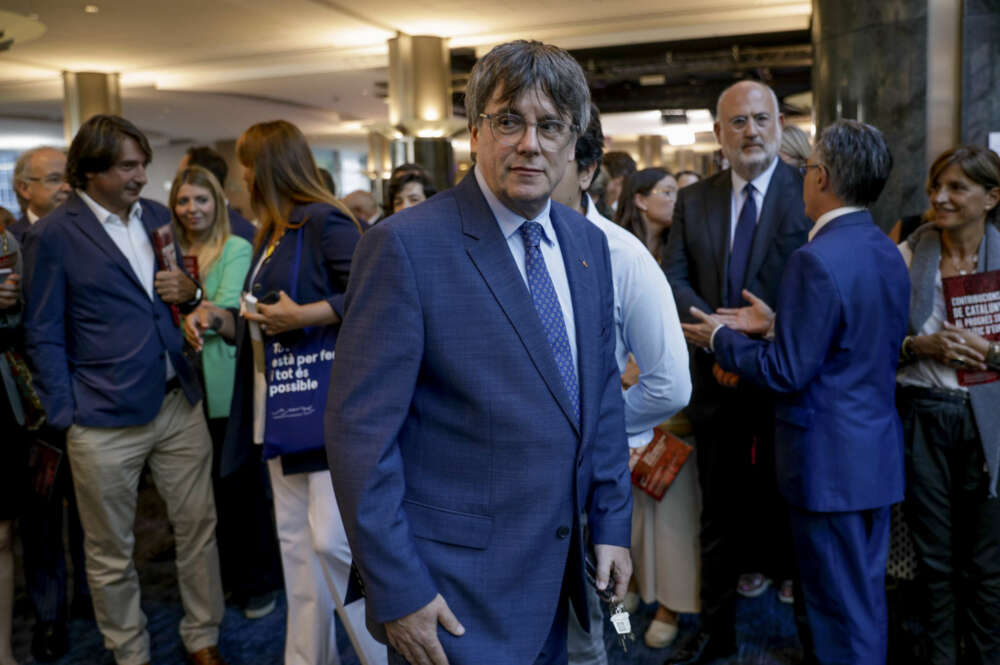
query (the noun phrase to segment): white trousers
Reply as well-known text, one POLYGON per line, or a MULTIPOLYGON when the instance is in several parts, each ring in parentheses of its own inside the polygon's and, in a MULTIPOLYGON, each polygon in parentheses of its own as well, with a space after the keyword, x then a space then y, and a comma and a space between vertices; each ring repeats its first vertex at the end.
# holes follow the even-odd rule
MULTIPOLYGON (((352 558, 329 472, 324 471, 285 476, 282 471, 280 459, 271 459, 268 463, 274 498, 277 527, 288 604, 284 665, 339 665, 340 659, 337 651, 334 616, 336 604, 328 584, 329 578, 342 602, 346 591, 352 558)), ((387 661, 386 647, 375 640, 367 630, 365 622, 365 602, 363 598, 347 606, 346 613, 341 619, 352 630, 369 665, 385 665, 387 661)))

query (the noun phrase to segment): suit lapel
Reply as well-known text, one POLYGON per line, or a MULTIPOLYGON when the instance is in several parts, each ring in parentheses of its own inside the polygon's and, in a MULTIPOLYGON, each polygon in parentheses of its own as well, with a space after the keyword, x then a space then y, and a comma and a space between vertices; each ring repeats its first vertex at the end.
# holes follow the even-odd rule
POLYGON ((751 247, 751 251, 742 287, 746 288, 754 278, 763 264, 787 205, 785 190, 791 170, 779 159, 763 201, 763 205, 751 247))
POLYGON ((146 293, 145 289, 126 258, 118 248, 86 203, 73 192, 66 201, 67 212, 71 215, 80 230, 106 254, 111 261, 121 269, 143 293, 146 293))
POLYGON ((726 303, 726 288, 730 247, 731 205, 731 197, 732 183, 730 171, 726 170, 715 182, 706 202, 706 214, 704 222, 710 236, 711 246, 716 249, 713 253, 719 278, 718 283, 718 303, 726 303))
POLYGON ((574 411, 571 406, 544 329, 538 316, 527 287, 515 263, 503 234, 478 186, 474 173, 470 173, 456 188, 455 199, 459 208, 467 253, 520 338, 532 362, 542 377, 550 392, 579 434, 579 428, 574 411))

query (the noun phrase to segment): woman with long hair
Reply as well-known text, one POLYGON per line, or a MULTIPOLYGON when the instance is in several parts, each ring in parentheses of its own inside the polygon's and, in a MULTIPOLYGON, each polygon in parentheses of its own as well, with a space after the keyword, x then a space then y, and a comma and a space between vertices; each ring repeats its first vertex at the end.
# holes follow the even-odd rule
POLYGON ((664 169, 657 167, 650 167, 633 173, 626 178, 622 186, 614 222, 629 230, 644 243, 656 259, 660 260, 660 252, 665 245, 673 218, 673 211, 677 198, 678 185, 674 176, 664 169))
MULTIPOLYGON (((924 588, 927 601, 925 625, 932 664, 953 665, 959 661, 1000 664, 1000 500, 997 496, 1000 461, 1000 383, 984 372, 1000 370, 1000 343, 949 323, 950 304, 945 301, 945 280, 1000 270, 1000 233, 996 225, 1000 207, 1000 158, 990 150, 970 144, 947 150, 932 163, 926 187, 934 212, 930 222, 917 229, 899 247, 910 269, 911 288, 910 333, 903 341, 898 379, 897 405, 903 426, 907 469, 905 512, 918 559, 918 581, 924 588)), ((977 314, 972 310, 965 324, 972 326, 977 314)))
MULTIPOLYGON (((275 592, 281 583, 276 541, 260 472, 257 464, 244 464, 224 479, 220 475, 220 459, 231 407, 236 361, 236 350, 212 330, 206 330, 201 355, 201 364, 205 393, 205 412, 213 447, 213 483, 218 521, 217 540, 224 588, 231 593, 234 601, 242 605, 247 618, 260 618, 274 609, 276 603, 275 592)), ((174 179, 169 198, 174 236, 186 260, 191 258, 202 284, 204 300, 220 308, 238 308, 241 290, 250 266, 252 248, 248 241, 232 233, 225 199, 220 183, 210 171, 197 165, 181 169, 174 179)))
POLYGON ((271 481, 288 605, 285 665, 322 665, 339 662, 335 636, 334 610, 340 615, 359 655, 370 663, 385 663, 386 651, 366 632, 362 600, 344 609, 340 602, 346 592, 351 556, 328 469, 323 434, 323 420, 328 384, 353 252, 360 235, 360 225, 323 184, 307 142, 297 127, 282 120, 253 125, 240 136, 236 150, 259 225, 239 316, 210 304, 199 309, 189 325, 192 337, 213 326, 237 343, 237 365, 232 410, 221 462, 223 476, 257 454, 266 460, 271 481))

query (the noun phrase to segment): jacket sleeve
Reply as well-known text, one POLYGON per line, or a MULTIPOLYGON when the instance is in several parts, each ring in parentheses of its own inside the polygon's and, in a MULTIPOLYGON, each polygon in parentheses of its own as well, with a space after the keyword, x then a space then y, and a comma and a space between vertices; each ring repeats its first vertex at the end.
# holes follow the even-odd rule
POLYGON ((779 289, 776 309, 775 336, 773 342, 752 340, 727 328, 720 329, 715 336, 714 345, 717 361, 724 370, 737 373, 755 384, 780 393, 796 392, 804 387, 819 373, 840 324, 843 313, 842 300, 835 280, 822 259, 805 249, 794 252, 788 261, 779 289))
POLYGON ((25 264, 24 287, 25 308, 24 313, 25 349, 32 366, 35 386, 46 412, 49 424, 56 429, 66 429, 73 424, 75 406, 66 343, 66 317, 67 287, 64 266, 65 258, 59 234, 49 226, 36 224, 25 236, 24 260, 25 264))
POLYGON ((343 318, 344 312, 344 300, 354 252, 360 237, 360 232, 354 222, 338 210, 332 209, 324 220, 321 239, 324 265, 329 282, 333 288, 333 293, 326 300, 337 316, 343 318))
POLYGON ((334 484, 354 560, 364 581, 370 617, 381 623, 408 615, 430 602, 438 591, 417 549, 402 502, 405 490, 404 468, 398 438, 411 406, 423 356, 424 326, 414 267, 392 225, 377 225, 367 232, 358 246, 354 269, 344 303, 345 317, 339 332, 325 419, 326 447, 334 484))
POLYGON ((695 230, 690 227, 698 224, 699 220, 693 218, 688 191, 680 190, 675 208, 667 245, 663 250, 661 260, 662 267, 673 293, 680 320, 687 322, 694 322, 689 310, 692 305, 710 314, 714 310, 695 290, 691 283, 691 265, 687 243, 687 236, 695 230))

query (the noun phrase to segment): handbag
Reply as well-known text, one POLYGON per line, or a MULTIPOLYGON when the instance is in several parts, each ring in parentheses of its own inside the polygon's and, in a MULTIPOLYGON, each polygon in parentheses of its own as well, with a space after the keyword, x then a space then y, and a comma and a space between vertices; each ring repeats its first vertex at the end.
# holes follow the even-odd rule
MULTIPOLYGON (((284 344, 275 337, 265 342, 265 373, 267 390, 265 406, 264 457, 297 453, 324 448, 324 416, 337 331, 330 325, 303 328, 296 336, 285 336, 284 344)), ((303 234, 300 229, 297 235, 295 256, 290 275, 290 297, 298 303, 298 288, 303 234)))

